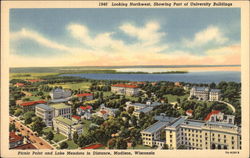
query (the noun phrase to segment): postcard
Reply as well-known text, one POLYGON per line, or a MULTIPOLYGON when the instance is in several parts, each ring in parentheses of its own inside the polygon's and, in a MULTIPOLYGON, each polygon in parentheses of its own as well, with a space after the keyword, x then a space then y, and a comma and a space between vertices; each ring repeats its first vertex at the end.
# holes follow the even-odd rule
POLYGON ((249 1, 121 1, 4 1, 1 6, 1 107, 1 157, 148 157, 249 157, 249 1))

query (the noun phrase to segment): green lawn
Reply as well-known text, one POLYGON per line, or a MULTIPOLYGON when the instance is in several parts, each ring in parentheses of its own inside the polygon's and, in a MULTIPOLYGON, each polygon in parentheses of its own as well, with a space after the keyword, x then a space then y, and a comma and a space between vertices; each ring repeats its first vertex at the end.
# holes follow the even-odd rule
POLYGON ((79 83, 62 83, 52 84, 48 84, 48 86, 62 86, 63 88, 67 88, 77 90, 79 89, 84 90, 88 90, 91 84, 90 82, 83 82, 79 83))
POLYGON ((68 140, 66 141, 64 141, 68 144, 68 148, 66 149, 77 149, 78 147, 78 145, 73 142, 75 141, 71 140, 70 141, 68 140))
POLYGON ((165 95, 163 96, 168 98, 168 102, 176 102, 178 97, 179 99, 180 97, 181 102, 184 98, 188 98, 189 96, 189 94, 188 94, 181 96, 174 95, 170 94, 165 95))
POLYGON ((89 131, 88 131, 91 123, 92 122, 84 119, 82 119, 83 124, 84 122, 83 127, 83 135, 88 135, 89 133, 89 131))
POLYGON ((151 147, 142 145, 137 145, 133 148, 134 147, 130 147, 127 149, 153 149, 151 147))
POLYGON ((109 91, 107 92, 103 92, 103 96, 104 98, 112 95, 113 93, 109 91))
POLYGON ((133 101, 137 102, 138 101, 138 97, 129 96, 125 96, 125 98, 130 100, 133 101))
POLYGON ((52 131, 54 134, 54 138, 52 139, 56 142, 58 142, 67 138, 67 137, 61 134, 57 134, 56 132, 52 130, 52 127, 46 127, 48 128, 44 128, 43 131, 43 132, 47 132, 46 133, 50 131, 52 131))

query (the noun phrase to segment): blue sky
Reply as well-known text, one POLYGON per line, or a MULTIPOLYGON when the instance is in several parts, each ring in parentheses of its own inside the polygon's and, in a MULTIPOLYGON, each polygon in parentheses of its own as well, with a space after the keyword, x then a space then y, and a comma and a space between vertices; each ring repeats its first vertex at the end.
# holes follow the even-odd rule
POLYGON ((107 9, 82 8, 80 9, 10 9, 10 47, 13 66, 22 66, 15 60, 28 61, 34 61, 28 63, 24 66, 63 66, 80 65, 84 66, 93 65, 158 65, 180 64, 184 59, 188 59, 182 64, 201 64, 207 61, 213 64, 240 64, 240 9, 234 8, 183 8, 131 9, 121 9, 117 8, 107 9), (45 58, 48 62, 43 62, 45 58), (101 62, 104 58, 106 62, 101 62))

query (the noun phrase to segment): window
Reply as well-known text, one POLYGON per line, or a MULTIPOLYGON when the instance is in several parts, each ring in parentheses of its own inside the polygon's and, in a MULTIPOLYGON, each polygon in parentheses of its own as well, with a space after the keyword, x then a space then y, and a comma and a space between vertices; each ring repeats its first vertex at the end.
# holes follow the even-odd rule
POLYGON ((224 143, 226 143, 226 140, 224 140, 224 143))
POLYGON ((220 134, 218 134, 218 137, 220 137, 220 134))
POLYGON ((234 139, 233 135, 232 137, 232 141, 234 139))
POLYGON ((204 134, 207 136, 207 133, 204 134))
POLYGON ((224 138, 226 138, 226 135, 224 135, 224 138))
POLYGON ((211 135, 214 136, 214 133, 211 135))
POLYGON ((220 139, 218 139, 218 142, 220 142, 220 139))

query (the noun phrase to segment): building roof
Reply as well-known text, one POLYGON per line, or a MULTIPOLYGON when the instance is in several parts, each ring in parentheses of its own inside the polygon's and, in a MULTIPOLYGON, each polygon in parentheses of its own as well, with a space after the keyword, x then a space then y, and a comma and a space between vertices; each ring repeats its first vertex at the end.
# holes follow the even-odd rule
POLYGON ((220 92, 222 90, 218 89, 211 89, 210 92, 220 92))
POLYGON ((210 125, 220 126, 233 128, 238 127, 236 125, 222 122, 212 122, 208 121, 207 124, 210 125))
POLYGON ((46 110, 53 110, 53 108, 47 105, 43 104, 39 104, 35 107, 38 108, 40 108, 46 110))
POLYGON ((207 87, 192 87, 197 91, 209 91, 209 88, 207 87))
POLYGON ((70 126, 73 125, 73 121, 67 118, 60 116, 53 118, 58 121, 62 122, 70 126))
POLYGON ((132 103, 128 105, 133 106, 140 106, 145 107, 146 105, 147 104, 137 103, 132 103))
POLYGON ((17 83, 14 85, 19 86, 24 86, 26 84, 21 83, 17 83))
POLYGON ((24 150, 31 149, 37 149, 35 146, 29 143, 28 144, 24 144, 16 147, 12 149, 20 149, 24 150))
POLYGON ((62 103, 58 104, 53 104, 50 106, 56 109, 62 109, 66 108, 70 108, 72 107, 65 105, 67 104, 62 103))
POLYGON ((151 104, 147 104, 147 106, 153 106, 151 107, 159 106, 162 104, 158 102, 152 102, 151 104))
POLYGON ((205 122, 197 120, 187 120, 182 124, 186 124, 190 126, 200 127, 204 125, 205 123, 205 122))
POLYGON ((55 99, 49 101, 52 103, 59 103, 66 102, 70 99, 62 98, 60 99, 55 99))
POLYGON ((183 121, 185 121, 187 117, 182 117, 184 116, 177 118, 171 125, 170 127, 176 127, 181 124, 185 122, 183 121))
POLYGON ((193 110, 187 110, 186 113, 188 113, 192 114, 193 112, 193 110))
POLYGON ((86 147, 81 148, 83 149, 97 149, 103 146, 102 144, 95 144, 93 145, 88 146, 86 147))
POLYGON ((209 120, 212 115, 216 115, 220 113, 220 111, 216 110, 214 110, 208 114, 204 120, 207 121, 209 120))
POLYGON ((92 109, 92 106, 88 106, 90 105, 86 106, 80 106, 79 108, 83 110, 92 109))
POLYGON ((161 129, 162 128, 164 128, 168 123, 169 122, 165 122, 159 121, 155 123, 144 130, 141 132, 153 133, 161 129))
POLYGON ((103 115, 107 113, 107 111, 106 110, 102 110, 99 112, 103 114, 103 115))
POLYGON ((134 111, 139 113, 141 112, 146 113, 147 113, 153 110, 153 107, 147 107, 134 111))
POLYGON ((172 122, 174 120, 178 118, 166 116, 156 116, 154 117, 155 119, 156 120, 164 122, 172 122))
POLYGON ((72 118, 76 118, 74 119, 80 120, 81 118, 81 117, 76 115, 72 115, 72 118))
POLYGON ((87 96, 85 97, 89 96, 93 96, 93 94, 89 93, 80 93, 82 94, 77 94, 77 97, 82 97, 87 96))
POLYGON ((48 102, 41 100, 39 101, 35 101, 25 102, 19 105, 24 106, 31 106, 35 104, 43 104, 48 102))
POLYGON ((15 142, 20 141, 24 138, 23 137, 15 134, 15 132, 9 132, 9 142, 11 143, 15 142))
POLYGON ((138 88, 138 86, 137 85, 133 85, 123 84, 114 84, 116 85, 112 85, 112 87, 118 87, 131 88, 138 88))
POLYGON ((26 81, 31 82, 39 82, 44 80, 36 79, 30 79, 26 81))

